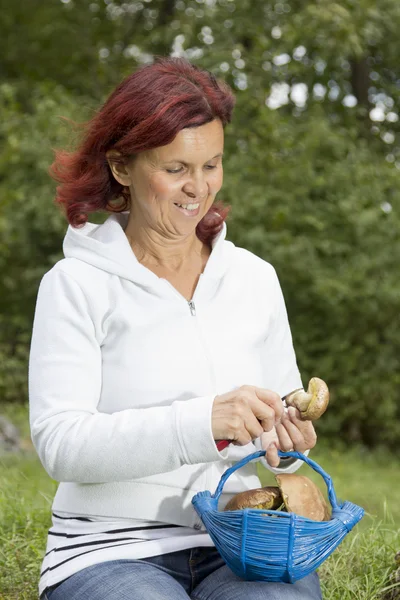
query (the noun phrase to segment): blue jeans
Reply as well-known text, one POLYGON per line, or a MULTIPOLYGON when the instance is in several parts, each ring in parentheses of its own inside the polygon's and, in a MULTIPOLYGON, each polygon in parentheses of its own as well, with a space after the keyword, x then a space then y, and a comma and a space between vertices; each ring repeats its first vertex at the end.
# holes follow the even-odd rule
POLYGON ((221 600, 322 600, 318 575, 314 573, 293 584, 245 581, 236 576, 226 565, 215 548, 207 547, 180 551, 139 560, 118 560, 100 563, 83 569, 41 595, 43 600, 221 600))

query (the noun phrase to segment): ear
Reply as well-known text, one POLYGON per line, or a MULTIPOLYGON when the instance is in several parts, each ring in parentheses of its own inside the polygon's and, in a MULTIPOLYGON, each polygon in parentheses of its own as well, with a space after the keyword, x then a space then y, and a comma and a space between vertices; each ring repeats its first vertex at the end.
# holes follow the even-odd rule
POLYGON ((121 154, 121 153, 115 150, 110 150, 106 152, 106 158, 108 162, 109 166, 114 177, 121 185, 129 187, 131 183, 131 178, 128 171, 127 166, 127 162, 125 158, 121 154))

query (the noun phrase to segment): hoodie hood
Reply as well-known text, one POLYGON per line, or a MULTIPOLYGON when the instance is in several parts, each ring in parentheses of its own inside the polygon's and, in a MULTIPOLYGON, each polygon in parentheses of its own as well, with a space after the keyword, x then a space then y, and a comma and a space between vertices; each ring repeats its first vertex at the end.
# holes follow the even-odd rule
MULTIPOLYGON (((129 212, 111 214, 103 224, 86 223, 82 228, 75 228, 69 225, 63 244, 63 250, 65 258, 72 258, 80 260, 106 272, 134 282, 148 288, 156 287, 160 278, 139 262, 132 250, 124 232, 128 222, 129 212)), ((206 278, 220 279, 228 268, 234 247, 233 243, 225 241, 226 233, 226 223, 212 242, 212 251, 203 274, 206 278)))

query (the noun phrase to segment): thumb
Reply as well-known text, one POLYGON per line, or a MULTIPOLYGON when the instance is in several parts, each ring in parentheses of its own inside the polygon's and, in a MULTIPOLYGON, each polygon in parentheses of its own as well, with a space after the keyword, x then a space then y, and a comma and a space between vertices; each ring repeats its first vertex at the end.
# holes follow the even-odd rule
POLYGON ((275 468, 279 467, 280 461, 280 459, 278 455, 278 447, 277 442, 273 441, 275 442, 271 442, 266 451, 266 453, 265 457, 268 463, 271 467, 275 468))
POLYGON ((260 440, 262 449, 267 450, 270 444, 274 442, 278 442, 278 435, 277 435, 275 427, 273 427, 270 431, 262 433, 260 437, 260 440))

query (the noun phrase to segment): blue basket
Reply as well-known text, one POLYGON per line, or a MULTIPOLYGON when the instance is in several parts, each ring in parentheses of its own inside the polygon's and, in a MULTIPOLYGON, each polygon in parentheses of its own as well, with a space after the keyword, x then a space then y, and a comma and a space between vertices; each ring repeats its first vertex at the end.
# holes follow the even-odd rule
POLYGON ((331 479, 318 464, 298 452, 279 452, 280 456, 301 459, 323 477, 327 486, 329 500, 332 507, 332 513, 329 521, 316 521, 291 513, 275 510, 247 509, 232 511, 218 511, 218 503, 224 484, 230 475, 250 461, 265 455, 265 451, 258 451, 241 460, 223 474, 213 496, 209 491, 198 492, 193 498, 192 502, 206 529, 223 559, 234 573, 245 580, 293 583, 314 571, 325 561, 364 514, 364 509, 350 502, 338 503, 331 479))

